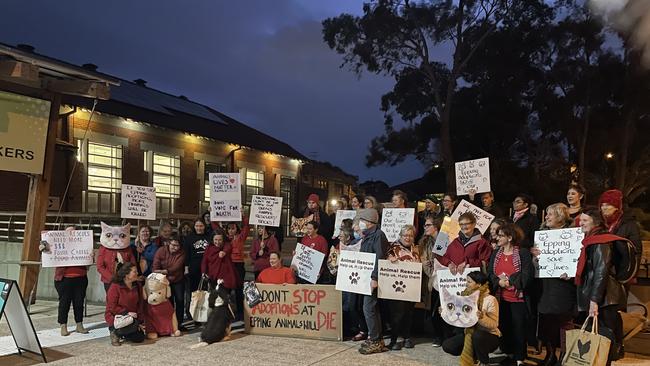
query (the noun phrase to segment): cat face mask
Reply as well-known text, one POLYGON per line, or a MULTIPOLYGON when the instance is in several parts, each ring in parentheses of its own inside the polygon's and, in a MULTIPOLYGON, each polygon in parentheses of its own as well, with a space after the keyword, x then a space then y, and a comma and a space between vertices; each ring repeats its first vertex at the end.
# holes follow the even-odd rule
POLYGON ((100 244, 108 249, 118 250, 121 249, 128 248, 130 243, 130 231, 131 225, 130 223, 126 225, 121 227, 113 226, 108 225, 101 221, 101 226, 102 230, 100 238, 100 244))
POLYGON ((463 296, 452 294, 445 288, 443 288, 441 294, 441 316, 445 322, 453 326, 463 328, 468 328, 474 326, 478 321, 477 310, 477 304, 480 292, 476 291, 468 296, 463 296))

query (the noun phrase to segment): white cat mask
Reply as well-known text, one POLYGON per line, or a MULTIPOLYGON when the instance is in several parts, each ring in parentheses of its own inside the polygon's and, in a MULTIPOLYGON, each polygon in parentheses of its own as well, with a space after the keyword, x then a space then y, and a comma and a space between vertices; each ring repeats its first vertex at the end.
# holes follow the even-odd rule
POLYGON ((130 244, 130 231, 131 225, 130 223, 126 225, 121 227, 113 226, 108 225, 101 221, 101 226, 102 230, 100 238, 100 244, 108 249, 118 250, 128 248, 130 244))
POLYGON ((481 292, 477 291, 468 296, 463 296, 452 294, 445 288, 443 288, 441 294, 441 316, 445 322, 453 326, 463 328, 468 328, 474 326, 478 321, 477 310, 477 303, 481 292))

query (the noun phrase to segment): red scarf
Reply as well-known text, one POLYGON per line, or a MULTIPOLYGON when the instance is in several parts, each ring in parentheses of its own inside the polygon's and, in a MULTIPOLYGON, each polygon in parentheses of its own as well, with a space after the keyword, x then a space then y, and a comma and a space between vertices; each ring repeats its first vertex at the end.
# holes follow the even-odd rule
POLYGON ((609 233, 603 234, 599 234, 594 232, 598 229, 594 229, 584 238, 582 242, 582 246, 580 254, 578 261, 576 274, 575 279, 575 285, 582 285, 582 277, 586 263, 586 248, 592 245, 606 244, 611 242, 625 239, 616 235, 610 234, 609 233))
POLYGON ((621 219, 623 215, 623 211, 619 209, 612 216, 608 217, 604 217, 606 226, 609 232, 613 233, 617 230, 621 223, 621 219))
MULTIPOLYGON (((514 269, 514 273, 517 273, 521 271, 521 261, 518 247, 514 246, 512 256, 514 269)), ((500 275, 496 269, 498 264, 501 260, 504 255, 504 251, 502 247, 498 249, 498 251, 495 257, 493 268, 494 273, 498 278, 500 275)), ((515 293, 518 298, 523 298, 523 291, 517 290, 515 287, 515 293)), ((500 298, 502 289, 499 287, 497 290, 497 298, 500 298)))
POLYGON ((515 211, 514 215, 513 216, 513 222, 516 222, 523 217, 526 212, 528 212, 529 208, 527 208, 519 211, 515 211))
POLYGON ((320 224, 320 210, 318 206, 314 211, 313 209, 313 211, 308 208, 306 208, 303 216, 305 218, 313 214, 313 216, 312 220, 320 224))

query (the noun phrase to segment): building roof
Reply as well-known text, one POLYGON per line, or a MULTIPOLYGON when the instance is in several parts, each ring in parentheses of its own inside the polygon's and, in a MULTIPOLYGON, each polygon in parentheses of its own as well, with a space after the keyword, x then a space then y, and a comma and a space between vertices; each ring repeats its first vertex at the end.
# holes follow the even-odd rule
POLYGON ((318 176, 327 177, 331 179, 338 179, 346 183, 356 185, 358 177, 345 172, 344 170, 339 167, 327 162, 315 161, 313 160, 303 166, 303 174, 318 176))
MULTIPOLYGON (((98 101, 96 109, 99 112, 140 121, 170 129, 202 136, 229 143, 305 161, 309 159, 289 145, 207 106, 191 101, 184 97, 176 96, 148 87, 143 83, 136 83, 98 72, 92 68, 81 67, 53 58, 0 43, 0 51, 17 59, 28 56, 54 68, 64 69, 86 79, 110 82, 110 100, 98 101)), ((94 103, 92 99, 77 96, 63 95, 63 103, 83 107, 90 109, 94 103)))

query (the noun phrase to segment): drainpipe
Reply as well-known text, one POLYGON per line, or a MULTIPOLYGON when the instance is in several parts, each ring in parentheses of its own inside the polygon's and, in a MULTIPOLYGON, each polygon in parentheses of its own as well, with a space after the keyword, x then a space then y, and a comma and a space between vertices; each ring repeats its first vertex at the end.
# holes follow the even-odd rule
POLYGON ((230 151, 226 158, 226 162, 229 158, 230 160, 230 171, 234 173, 235 172, 235 152, 240 150, 243 148, 240 146, 230 151))

